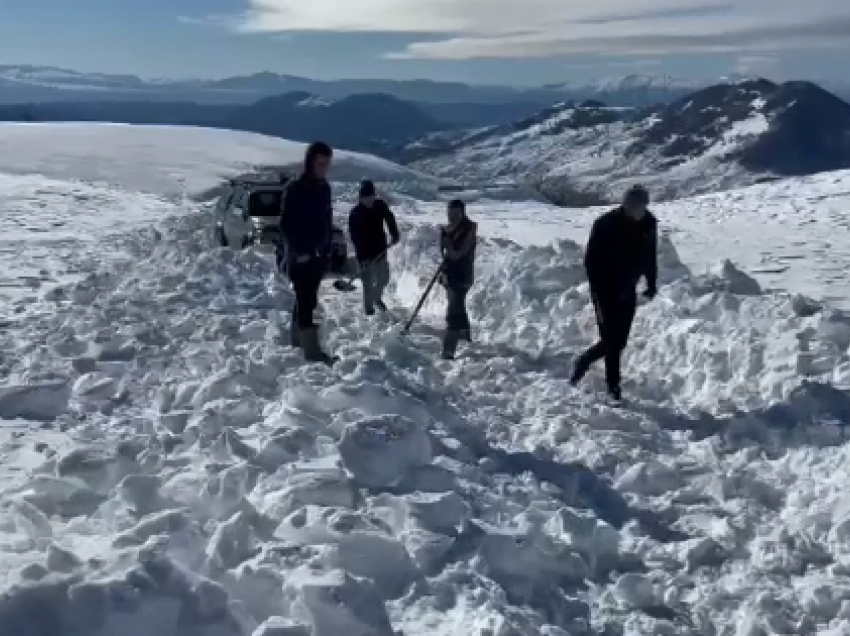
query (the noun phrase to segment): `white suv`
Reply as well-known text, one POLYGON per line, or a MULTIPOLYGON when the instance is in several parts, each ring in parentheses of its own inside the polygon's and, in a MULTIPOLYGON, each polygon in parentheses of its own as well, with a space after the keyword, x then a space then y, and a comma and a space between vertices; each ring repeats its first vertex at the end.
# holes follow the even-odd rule
POLYGON ((274 246, 279 242, 280 236, 279 226, 284 194, 289 177, 284 175, 277 179, 263 178, 240 178, 231 180, 224 189, 214 209, 214 238, 217 245, 243 248, 253 244, 274 246))
MULTIPOLYGON (((281 242, 280 221, 286 187, 291 179, 290 175, 283 174, 278 177, 269 177, 261 175, 233 179, 225 187, 214 209, 214 240, 217 246, 243 248, 253 245, 270 246, 276 250, 278 267, 283 271, 285 263, 284 248, 281 242)), ((353 266, 349 261, 347 243, 344 231, 335 225, 332 228, 332 243, 330 259, 330 274, 349 275, 353 266)))

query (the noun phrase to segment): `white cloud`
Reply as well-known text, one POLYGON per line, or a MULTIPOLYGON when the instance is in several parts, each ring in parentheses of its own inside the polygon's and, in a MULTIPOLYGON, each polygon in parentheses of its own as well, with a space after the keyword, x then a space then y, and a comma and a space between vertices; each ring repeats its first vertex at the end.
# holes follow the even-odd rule
POLYGON ((777 57, 765 55, 742 55, 736 61, 735 72, 746 75, 766 75, 775 72, 780 67, 780 61, 777 57))
POLYGON ((681 52, 728 52, 755 53, 780 49, 850 47, 850 2, 844 0, 688 0, 249 0, 249 8, 240 29, 255 32, 324 31, 435 34, 387 57, 446 59, 543 57, 566 54, 596 54, 653 56, 681 52))

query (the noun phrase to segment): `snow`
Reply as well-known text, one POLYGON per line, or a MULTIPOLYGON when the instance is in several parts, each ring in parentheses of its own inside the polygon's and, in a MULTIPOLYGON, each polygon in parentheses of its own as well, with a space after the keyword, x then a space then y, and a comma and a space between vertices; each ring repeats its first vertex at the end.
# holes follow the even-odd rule
MULTIPOLYGON (((342 360, 334 369, 308 364, 284 342, 291 294, 262 253, 211 247, 208 204, 169 199, 172 184, 145 194, 154 156, 179 155, 180 171, 211 179, 225 169, 217 155, 191 154, 156 129, 139 129, 133 142, 148 152, 128 153, 126 137, 111 150, 114 178, 87 185, 93 170, 80 149, 77 176, 69 163, 44 176, 17 174, 0 181, 4 209, 49 210, 69 246, 55 265, 73 259, 78 276, 5 303, 0 432, 0 632, 25 636, 305 636, 651 634, 843 634, 850 630, 848 459, 850 315, 792 291, 773 290, 745 264, 755 244, 780 248, 780 227, 785 226, 784 254, 804 253, 838 231, 850 176, 839 173, 669 204, 657 211, 673 232, 662 243, 660 298, 640 308, 625 362, 627 403, 617 408, 600 399, 601 373, 597 369, 579 391, 567 385, 573 356, 595 336, 579 246, 594 211, 559 211, 533 203, 489 203, 471 207, 483 227, 476 287, 469 298, 476 338, 454 363, 437 359, 444 297, 437 292, 406 339, 388 318, 363 318, 358 295, 322 289, 323 337, 342 360), (687 268, 688 254, 717 259, 708 270, 687 268), (78 213, 84 227, 74 237, 72 223, 78 213)), ((403 317, 434 271, 437 203, 398 204, 405 239, 393 252, 392 311, 403 317)), ((67 138, 42 136, 38 172, 67 150, 67 138)), ((31 243, 42 250, 51 230, 20 232, 17 252, 24 263, 31 243)), ((91 125, 89 134, 105 143, 86 142, 107 165, 106 128, 91 125)), ((222 150, 217 132, 181 133, 222 150)), ((803 284, 805 262, 795 260, 789 285, 803 284)))
MULTIPOLYGON (((850 282, 846 274, 850 266, 850 247, 842 239, 850 227, 850 170, 790 179, 676 201, 654 204, 651 209, 661 222, 662 231, 670 235, 683 262, 700 275, 728 258, 754 276, 768 290, 784 290, 825 301, 842 309, 850 309, 850 282)), ((543 246, 556 238, 584 243, 593 220, 609 208, 568 209, 542 204, 495 201, 472 203, 471 212, 488 234, 543 246)), ((444 217, 444 208, 438 204, 419 203, 413 213, 436 222, 444 217)))
MULTIPOLYGON (((60 180, 80 180, 157 194, 161 196, 200 195, 219 185, 223 179, 264 166, 297 169, 302 164, 305 144, 244 132, 173 126, 141 126, 99 123, 37 124, 1 123, 0 128, 0 173, 24 175, 37 174, 60 180)), ((376 157, 348 151, 336 151, 336 181, 352 182, 367 178, 384 181, 427 180, 422 174, 376 157)))

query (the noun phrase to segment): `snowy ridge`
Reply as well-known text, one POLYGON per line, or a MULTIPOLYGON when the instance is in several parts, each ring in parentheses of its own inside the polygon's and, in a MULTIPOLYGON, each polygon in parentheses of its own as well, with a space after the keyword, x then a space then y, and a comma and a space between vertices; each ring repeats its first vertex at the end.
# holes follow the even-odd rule
POLYGON ((641 90, 671 90, 694 91, 704 87, 710 82, 684 79, 662 74, 629 74, 622 76, 605 77, 587 82, 570 82, 548 86, 552 88, 556 88, 568 93, 605 94, 617 92, 641 90))
POLYGON ((667 106, 645 110, 608 108, 598 102, 570 103, 545 111, 512 127, 498 127, 447 143, 445 137, 437 139, 430 157, 421 146, 414 149, 420 158, 413 165, 441 176, 476 182, 510 176, 536 187, 554 202, 568 206, 615 200, 626 186, 639 181, 652 188, 657 198, 669 199, 736 188, 768 179, 850 168, 850 105, 811 83, 793 82, 779 85, 763 80, 722 84, 705 88, 667 106))
MULTIPOLYGON (((50 178, 80 180, 173 197, 187 196, 205 198, 227 178, 259 169, 300 170, 306 144, 249 133, 225 130, 174 126, 141 126, 93 123, 41 124, 0 123, 0 172, 11 174, 40 174, 50 178)), ((361 153, 340 150, 335 153, 334 179, 338 182, 355 183, 365 178, 397 183, 412 182, 421 188, 436 187, 435 179, 389 161, 361 153)))
MULTIPOLYGON (((774 633, 838 634, 849 628, 847 443, 838 422, 850 419, 849 385, 850 316, 796 296, 766 292, 730 263, 707 275, 690 274, 668 240, 663 243, 661 299, 640 309, 625 365, 632 402, 617 410, 598 402, 601 377, 591 377, 587 393, 567 388, 571 356, 594 336, 579 247, 566 239, 541 247, 488 237, 480 249, 479 280, 470 300, 477 340, 456 364, 436 361, 442 299, 436 294, 409 340, 396 337, 390 324, 362 319, 357 295, 324 294, 322 311, 329 345, 344 357, 336 370, 307 365, 286 345, 282 321, 292 299, 263 254, 211 249, 205 208, 173 206, 174 218, 155 230, 107 232, 124 258, 100 265, 95 244, 84 279, 49 290, 40 302, 12 302, 20 318, 1 332, 3 374, 19 384, 11 398, 0 397, 0 414, 10 416, 26 397, 66 413, 4 432, 0 551, 5 579, 0 606, 0 631, 28 636, 236 636, 283 633, 318 636, 505 634, 536 635, 774 633)), ((437 263, 435 228, 411 205, 403 244, 393 253, 395 303, 411 305, 437 263)))

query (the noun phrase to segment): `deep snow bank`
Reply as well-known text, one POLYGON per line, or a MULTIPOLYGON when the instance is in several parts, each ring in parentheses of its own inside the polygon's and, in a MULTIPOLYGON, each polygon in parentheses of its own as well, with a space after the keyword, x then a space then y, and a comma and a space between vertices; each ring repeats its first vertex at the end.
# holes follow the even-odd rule
MULTIPOLYGON (((142 126, 98 123, 34 124, 0 123, 0 174, 40 174, 54 179, 79 180, 104 183, 124 189, 159 194, 164 196, 199 195, 214 188, 227 178, 264 167, 295 168, 302 166, 305 144, 245 132, 177 126, 142 126)), ((406 181, 430 183, 434 180, 417 172, 370 155, 340 150, 335 153, 335 165, 332 177, 335 181, 356 181, 367 178, 383 181, 406 181)))
MULTIPOLYGON (((850 577, 840 565, 847 545, 846 444, 829 423, 848 405, 842 393, 822 381, 847 384, 850 323, 845 316, 799 298, 763 293, 729 263, 706 275, 692 276, 665 242, 662 299, 641 309, 625 364, 634 403, 615 410, 567 384, 572 357, 594 335, 578 247, 566 241, 526 249, 507 240, 482 244, 478 284, 470 300, 478 339, 455 364, 439 361, 439 292, 408 340, 392 335, 393 324, 360 316, 358 295, 326 292, 322 300, 326 336, 344 359, 335 370, 307 364, 287 346, 283 323, 292 296, 260 254, 208 248, 206 222, 200 213, 172 221, 161 232, 131 233, 124 241, 131 267, 92 267, 85 279, 50 292, 38 314, 7 333, 8 372, 17 377, 65 377, 73 391, 59 423, 73 444, 43 443, 33 453, 43 457, 29 476, 0 483, 0 563, 4 572, 0 632, 36 636, 235 636, 285 633, 311 636, 505 634, 522 635, 816 633, 850 628, 850 577)), ((436 264, 435 227, 411 227, 394 255, 396 298, 415 299, 436 264)))
MULTIPOLYGON (((643 305, 638 311, 632 342, 624 358, 634 377, 634 389, 654 399, 682 399, 683 406, 731 410, 741 407, 762 406, 785 397, 804 378, 834 382, 841 386, 850 386, 850 369, 844 361, 850 341, 850 314, 836 311, 803 296, 784 293, 765 293, 754 279, 727 260, 696 276, 682 262, 669 237, 662 235, 659 254, 659 282, 666 286, 657 301, 643 305)), ((506 239, 486 239, 478 260, 478 282, 470 294, 469 307, 483 343, 550 355, 583 348, 595 337, 595 323, 582 264, 583 249, 569 240, 557 240, 548 245, 523 246, 506 239)), ((395 268, 402 272, 396 279, 397 292, 410 302, 418 298, 428 278, 418 273, 437 268, 437 227, 419 224, 413 228, 404 247, 393 253, 395 268)), ((423 310, 438 316, 445 306, 444 292, 438 286, 423 310)))

